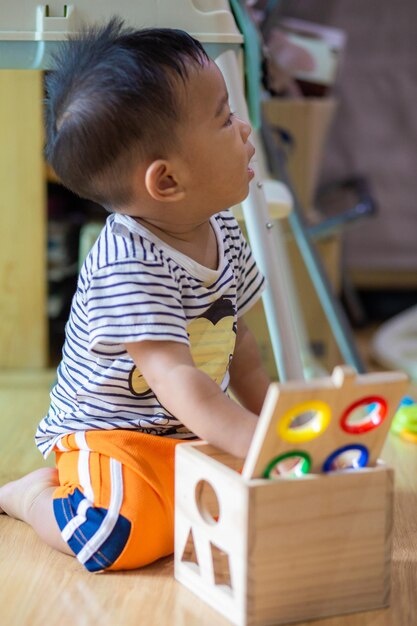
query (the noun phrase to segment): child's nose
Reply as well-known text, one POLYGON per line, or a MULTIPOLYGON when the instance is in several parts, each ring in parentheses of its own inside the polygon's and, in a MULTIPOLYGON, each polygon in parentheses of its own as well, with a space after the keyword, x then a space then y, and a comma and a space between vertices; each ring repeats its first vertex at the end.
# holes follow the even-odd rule
POLYGON ((239 119, 240 125, 240 131, 243 141, 246 143, 252 131, 250 124, 243 120, 239 119))

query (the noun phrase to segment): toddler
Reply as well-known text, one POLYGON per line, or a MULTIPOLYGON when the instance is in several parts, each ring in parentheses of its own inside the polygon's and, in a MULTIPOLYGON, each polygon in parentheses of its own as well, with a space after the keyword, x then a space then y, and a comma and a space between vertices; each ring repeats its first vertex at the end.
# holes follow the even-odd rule
POLYGON ((28 523, 47 544, 76 558, 90 571, 133 569, 173 552, 174 451, 179 442, 197 437, 241 458, 246 455, 269 382, 261 363, 256 343, 241 317, 260 297, 265 282, 229 208, 245 199, 253 173, 249 165, 255 151, 249 140, 251 127, 230 111, 224 77, 197 41, 183 31, 168 29, 129 30, 116 18, 103 27, 93 28, 63 45, 47 78, 47 158, 65 186, 80 196, 102 204, 111 214, 83 265, 72 304, 57 382, 51 394, 51 408, 37 429, 36 443, 45 458, 52 452, 56 455, 56 469, 43 468, 0 488, 1 511, 28 523), (239 404, 226 395, 229 385, 239 404))

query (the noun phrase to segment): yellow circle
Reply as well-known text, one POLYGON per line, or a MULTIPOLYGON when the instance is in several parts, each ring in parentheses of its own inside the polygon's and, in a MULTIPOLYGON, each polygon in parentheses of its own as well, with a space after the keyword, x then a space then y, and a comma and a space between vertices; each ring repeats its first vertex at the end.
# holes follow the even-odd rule
POLYGON ((313 439, 321 434, 328 427, 331 417, 331 413, 329 405, 321 401, 309 401, 297 405, 286 412, 277 425, 277 433, 283 439, 291 443, 302 443, 313 439), (314 417, 305 425, 295 428, 290 428, 291 424, 295 419, 303 414, 310 412, 315 413, 314 417))

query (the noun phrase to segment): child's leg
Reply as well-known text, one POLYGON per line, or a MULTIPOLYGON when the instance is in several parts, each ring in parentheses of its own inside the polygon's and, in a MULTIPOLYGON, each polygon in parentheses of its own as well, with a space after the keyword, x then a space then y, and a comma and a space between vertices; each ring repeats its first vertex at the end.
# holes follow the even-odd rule
POLYGON ((61 439, 57 459, 58 470, 43 468, 0 488, 0 510, 31 525, 40 537, 49 545, 62 552, 73 555, 90 571, 133 569, 147 564, 173 552, 174 519, 174 454, 177 441, 130 431, 83 431, 61 439))
POLYGON ((60 442, 60 451, 57 455, 60 485, 54 493, 54 512, 63 537, 81 564, 91 571, 134 569, 150 563, 173 552, 174 534, 174 454, 177 441, 133 431, 114 430, 81 432, 66 436, 60 442))
POLYGON ((14 518, 25 522, 31 526, 42 540, 55 549, 65 553, 74 555, 62 537, 53 510, 53 495, 59 483, 57 470, 52 468, 41 468, 30 473, 22 478, 0 487, 0 511, 14 518))

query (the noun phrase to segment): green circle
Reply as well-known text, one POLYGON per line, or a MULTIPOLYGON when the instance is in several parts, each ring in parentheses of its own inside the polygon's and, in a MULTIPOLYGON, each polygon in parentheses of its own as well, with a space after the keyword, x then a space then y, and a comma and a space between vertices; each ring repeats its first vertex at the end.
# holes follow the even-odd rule
MULTIPOLYGON (((294 477, 298 478, 300 474, 306 474, 309 472, 311 465, 311 459, 309 455, 305 452, 301 451, 291 451, 280 455, 271 460, 264 471, 263 477, 273 479, 270 475, 274 467, 280 462, 293 457, 297 457, 302 459, 301 465, 298 471, 298 475, 294 477)), ((285 477, 285 474, 281 476, 285 477)))

